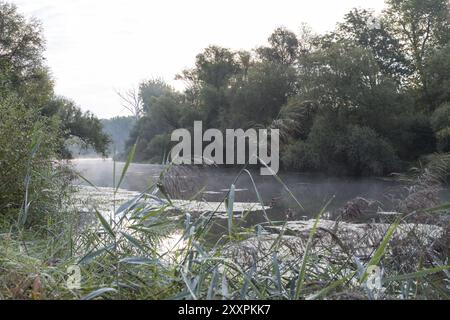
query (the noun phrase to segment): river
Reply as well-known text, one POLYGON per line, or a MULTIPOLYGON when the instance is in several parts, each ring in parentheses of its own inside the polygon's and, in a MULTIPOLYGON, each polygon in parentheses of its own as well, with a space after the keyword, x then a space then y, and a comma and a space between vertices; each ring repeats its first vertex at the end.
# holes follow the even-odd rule
MULTIPOLYGON (((272 207, 271 213, 273 218, 282 220, 287 216, 292 219, 300 219, 309 218, 316 215, 330 199, 334 198, 328 210, 332 212, 343 206, 348 202, 358 197, 379 202, 378 207, 382 210, 390 210, 392 203, 392 198, 401 197, 399 184, 391 179, 383 178, 366 178, 332 177, 314 174, 287 173, 280 173, 279 177, 287 187, 289 191, 275 178, 271 176, 259 176, 259 170, 251 171, 251 173, 264 204, 272 207), (301 203, 304 209, 300 209, 292 195, 301 203)), ((165 175, 164 183, 172 197, 176 199, 193 199, 209 201, 222 201, 239 172, 239 169, 210 167, 178 167, 172 169, 165 175)), ((76 159, 71 162, 77 171, 97 187, 113 187, 114 183, 113 173, 114 163, 111 159, 76 159)), ((161 173, 165 167, 161 165, 145 164, 131 164, 121 185, 121 189, 140 192, 159 179, 161 173)), ((258 202, 258 198, 254 189, 252 181, 248 174, 242 174, 235 185, 237 202, 258 202)), ((117 162, 116 169, 115 183, 119 182, 124 163, 117 162)), ((443 197, 448 198, 448 191, 443 197)))

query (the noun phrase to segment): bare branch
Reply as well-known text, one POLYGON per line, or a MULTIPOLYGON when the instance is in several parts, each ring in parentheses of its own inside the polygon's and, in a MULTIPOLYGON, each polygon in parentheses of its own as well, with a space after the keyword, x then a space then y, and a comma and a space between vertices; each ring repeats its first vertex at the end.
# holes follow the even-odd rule
POLYGON ((117 94, 120 98, 122 102, 122 107, 131 112, 136 119, 140 119, 142 117, 143 113, 143 102, 138 89, 133 88, 123 92, 117 91, 116 92, 117 94))

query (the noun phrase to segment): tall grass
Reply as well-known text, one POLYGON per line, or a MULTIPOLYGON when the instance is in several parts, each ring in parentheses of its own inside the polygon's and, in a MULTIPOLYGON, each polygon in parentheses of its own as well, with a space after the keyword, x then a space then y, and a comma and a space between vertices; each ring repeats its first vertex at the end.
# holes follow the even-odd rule
MULTIPOLYGON (((179 212, 164 186, 164 171, 159 179, 137 196, 116 208, 107 216, 94 209, 97 223, 81 229, 74 226, 73 213, 58 223, 67 224, 73 230, 70 234, 64 233, 55 238, 40 238, 30 233, 23 239, 8 231, 0 234, 0 298, 47 299, 236 299, 426 299, 449 299, 448 287, 450 279, 448 260, 448 249, 436 240, 424 239, 414 227, 403 237, 398 236, 414 216, 421 212, 405 213, 387 227, 375 243, 362 247, 369 236, 365 236, 355 243, 347 239, 339 222, 331 229, 321 220, 327 206, 317 213, 306 233, 291 231, 286 221, 270 221, 267 211, 261 212, 267 219, 253 228, 242 227, 238 220, 246 218, 234 215, 235 185, 240 175, 247 174, 253 179, 250 172, 243 168, 223 200, 227 208, 226 229, 214 244, 207 237, 215 225, 217 212, 204 212, 196 218, 188 212, 179 212), (67 268, 74 265, 82 269, 81 289, 70 289, 66 286, 67 268), (382 287, 374 288, 368 285, 373 267, 379 267, 382 287), (174 234, 168 248, 162 249, 162 244, 174 234)), ((133 158, 131 153, 114 188, 114 195, 118 192, 133 158)), ((427 214, 445 215, 449 205, 426 209, 427 214)), ((289 189, 278 176, 274 178, 282 188, 289 189)), ((255 183, 254 190, 258 199, 263 202, 255 183)), ((299 211, 303 209, 300 202, 295 198, 299 211)))

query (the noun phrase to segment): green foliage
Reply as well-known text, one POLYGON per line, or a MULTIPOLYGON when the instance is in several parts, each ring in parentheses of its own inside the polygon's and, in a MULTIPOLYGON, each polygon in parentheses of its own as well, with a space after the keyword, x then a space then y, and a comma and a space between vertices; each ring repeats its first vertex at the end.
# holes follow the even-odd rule
POLYGON ((330 126, 326 119, 319 117, 314 124, 310 134, 307 140, 297 142, 288 148, 282 159, 285 166, 298 170, 307 171, 317 171, 326 172, 332 174, 339 174, 364 176, 371 175, 383 175, 398 169, 399 161, 392 146, 368 127, 361 127, 357 125, 337 126, 330 126))
POLYGON ((48 71, 44 64, 43 52, 45 48, 45 42, 42 36, 42 31, 39 23, 34 20, 28 20, 18 13, 17 7, 13 4, 0 2, 0 19, 1 23, 0 34, 0 77, 1 81, 0 92, 0 97, 3 98, 14 92, 19 96, 27 107, 42 108, 53 93, 53 84, 48 71))
POLYGON ((262 60, 268 61, 274 63, 285 65, 291 65, 295 63, 298 57, 299 51, 300 42, 296 34, 290 31, 285 28, 277 28, 268 39, 270 47, 261 47, 257 49, 257 53, 262 60))
POLYGON ((446 0, 387 0, 388 8, 385 15, 386 20, 392 33, 398 40, 402 46, 402 49, 409 63, 412 76, 405 79, 411 82, 412 85, 418 89, 419 99, 419 103, 423 110, 432 110, 436 106, 433 102, 434 98, 429 88, 430 84, 426 68, 426 61, 428 56, 437 48, 447 46, 450 40, 450 17, 449 2, 446 0))
POLYGON ((365 49, 369 49, 373 54, 381 70, 386 74, 388 74, 398 81, 410 74, 409 65, 406 57, 399 40, 393 34, 385 20, 374 15, 374 13, 368 10, 353 9, 344 17, 344 22, 340 24, 337 31, 333 36, 338 39, 351 41, 365 49))
POLYGON ((59 123, 56 118, 50 119, 42 116, 34 110, 28 109, 16 98, 10 97, 0 101, 0 112, 2 119, 0 123, 0 190, 0 219, 17 220, 20 212, 26 209, 27 213, 26 225, 33 225, 40 224, 51 218, 60 208, 64 194, 63 190, 68 182, 62 166, 56 162, 59 131, 59 123))
POLYGON ((430 118, 430 111, 449 100, 448 67, 448 42, 445 31, 449 22, 441 0, 430 0, 423 4, 413 0, 389 1, 387 12, 378 17, 368 10, 352 9, 334 32, 318 37, 306 32, 299 36, 284 28, 277 28, 268 39, 268 45, 257 48, 254 52, 236 51, 211 45, 197 56, 195 67, 182 73, 178 78, 186 81, 187 89, 182 93, 177 93, 164 83, 151 81, 141 85, 141 96, 149 96, 145 115, 135 127, 128 143, 128 148, 140 137, 136 160, 159 162, 170 144, 167 139, 173 129, 180 128, 191 128, 194 120, 202 120, 205 128, 234 128, 267 127, 281 129, 281 150, 282 164, 285 169, 312 171, 324 171, 335 174, 362 175, 383 175, 402 168, 422 156, 436 151, 436 141, 442 141, 443 128, 437 128, 430 118), (418 23, 414 42, 409 35, 415 27, 413 23, 418 23), (401 28, 402 16, 405 20, 405 28, 401 28), (417 47, 417 41, 421 41, 423 48, 417 47), (145 90, 154 93, 146 95, 145 90))
POLYGON ((362 127, 354 125, 347 128, 347 133, 342 145, 337 146, 338 151, 343 153, 349 170, 354 174, 361 175, 384 175, 392 172, 398 169, 398 159, 392 146, 387 141, 382 138, 373 130, 367 127, 362 127))
POLYGON ((89 113, 83 113, 74 103, 62 98, 54 97, 53 86, 53 81, 47 68, 44 63, 44 55, 45 43, 40 25, 37 21, 25 19, 18 11, 15 5, 0 2, 0 98, 5 98, 12 95, 17 96, 26 108, 37 110, 44 116, 50 118, 57 115, 61 118, 61 131, 60 150, 61 154, 67 157, 71 156, 64 147, 64 140, 74 136, 80 139, 88 146, 93 147, 98 153, 105 153, 108 141, 102 130, 99 120, 89 113))
POLYGON ((450 152, 450 103, 447 103, 436 109, 431 118, 431 121, 433 128, 435 131, 438 142, 438 150, 442 152, 450 152))
POLYGON ((425 68, 428 84, 428 89, 430 97, 432 97, 431 104, 431 109, 433 110, 446 102, 450 101, 450 44, 448 44, 441 48, 437 48, 431 52, 427 58, 425 68))
POLYGON ((143 108, 145 113, 149 113, 152 108, 153 103, 153 99, 158 98, 174 90, 161 79, 151 79, 141 83, 139 89, 139 95, 141 99, 143 104, 143 108))
MULTIPOLYGON (((75 137, 81 140, 84 148, 92 147, 96 152, 106 156, 108 145, 110 141, 108 136, 103 131, 102 123, 91 112, 83 112, 71 101, 64 98, 57 98, 52 101, 52 103, 57 105, 57 115, 61 121, 62 126, 61 127, 63 134, 63 141, 75 137)), ((70 157, 67 151, 63 148, 62 152, 63 156, 70 157)))

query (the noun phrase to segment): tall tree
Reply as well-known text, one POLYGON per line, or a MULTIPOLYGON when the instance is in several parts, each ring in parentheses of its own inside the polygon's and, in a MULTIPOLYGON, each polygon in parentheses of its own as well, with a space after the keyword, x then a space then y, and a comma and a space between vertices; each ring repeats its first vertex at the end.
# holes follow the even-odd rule
POLYGON ((432 102, 432 97, 429 90, 429 80, 426 71, 426 66, 425 62, 427 58, 435 48, 443 47, 449 43, 450 37, 450 4, 448 0, 387 0, 388 7, 386 11, 386 17, 392 31, 399 40, 403 47, 403 49, 412 66, 413 76, 412 80, 414 85, 420 88, 421 93, 422 103, 428 111, 432 111, 435 107, 432 102))
POLYGON ((290 65, 294 64, 298 56, 299 52, 299 47, 300 43, 297 37, 294 33, 290 31, 285 28, 280 27, 275 30, 269 38, 268 40, 270 47, 261 47, 256 50, 261 59, 269 61, 286 65, 290 65))
POLYGON ((410 75, 409 65, 402 48, 400 42, 389 28, 384 18, 375 16, 372 11, 360 9, 354 9, 344 16, 344 22, 340 24, 335 34, 338 40, 348 40, 353 42, 357 45, 367 49, 371 50, 380 67, 381 71, 391 76, 400 83, 406 76, 410 75))
MULTIPOLYGON (((41 115, 50 118, 55 117, 60 119, 62 132, 66 132, 64 137, 77 136, 90 146, 94 147, 98 152, 104 153, 108 142, 107 137, 103 134, 100 122, 95 116, 89 113, 83 113, 73 102, 54 96, 53 81, 46 66, 44 57, 45 43, 40 25, 35 19, 27 20, 19 13, 15 5, 0 2, 0 97, 2 98, 13 95, 20 99, 26 108, 37 110, 41 115)), ((60 150, 64 156, 68 155, 62 141, 60 150)))

